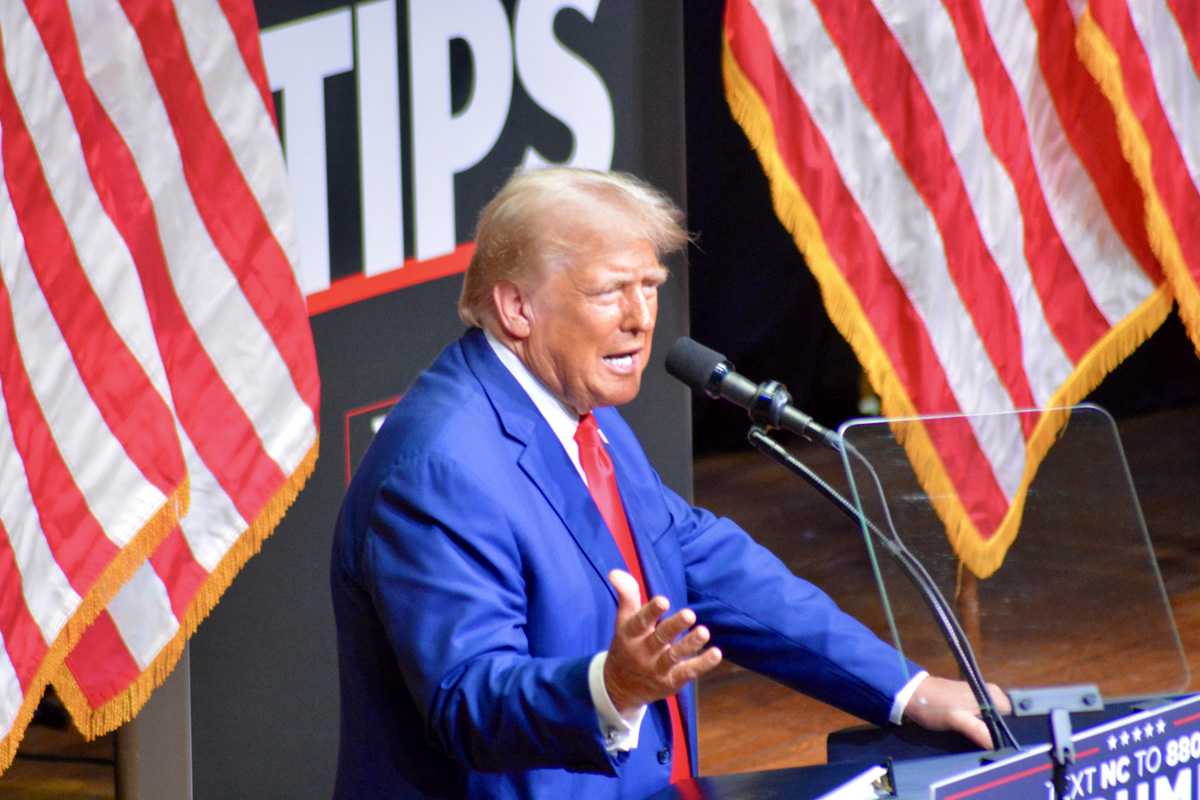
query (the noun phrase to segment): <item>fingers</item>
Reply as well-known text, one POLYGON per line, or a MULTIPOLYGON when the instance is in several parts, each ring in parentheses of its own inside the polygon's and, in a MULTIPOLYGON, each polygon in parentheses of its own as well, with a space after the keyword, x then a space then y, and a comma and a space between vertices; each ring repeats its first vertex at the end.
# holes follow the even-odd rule
POLYGON ((619 570, 612 570, 608 576, 610 582, 618 594, 618 622, 631 617, 636 613, 640 606, 640 592, 636 581, 629 573, 619 570))
POLYGON ((652 598, 648 603, 642 606, 640 590, 636 580, 627 572, 620 570, 612 570, 608 577, 618 595, 618 604, 617 625, 632 625, 631 633, 637 634, 652 629, 655 623, 669 608, 669 603, 665 598, 659 597, 652 598))
MULTIPOLYGON (((906 717, 931 730, 955 730, 966 736, 981 748, 990 749, 995 747, 988 725, 979 717, 979 709, 969 685, 963 681, 951 680, 928 675, 918 686, 905 711, 906 717)), ((993 684, 988 684, 987 688, 991 699, 997 710, 1003 713, 1011 712, 1011 703, 1001 689, 993 684)))
POLYGON ((1003 690, 997 685, 993 683, 988 683, 987 688, 993 703, 999 712, 1003 714, 1010 714, 1012 711, 1011 701, 1003 690))
POLYGON ((673 682, 677 691, 691 681, 702 676, 720 664, 724 656, 718 647, 709 647, 690 656, 684 660, 677 663, 672 670, 673 682))
POLYGON ((966 736, 982 749, 995 749, 990 730, 983 720, 971 714, 963 712, 955 712, 955 718, 950 727, 966 736))
POLYGON ((692 609, 684 609, 663 620, 663 616, 669 609, 669 601, 658 595, 639 607, 640 592, 636 582, 627 572, 614 570, 608 575, 619 597, 618 626, 624 627, 626 634, 632 638, 645 638, 646 647, 665 663, 665 668, 682 661, 698 652, 710 638, 708 630, 702 626, 696 626, 696 618, 692 609))
POLYGON ((712 636, 707 628, 697 624, 694 612, 687 608, 664 618, 670 604, 665 598, 655 597, 641 607, 637 583, 626 573, 615 569, 608 576, 617 593, 619 602, 616 628, 605 667, 605 682, 614 705, 623 712, 626 708, 659 700, 676 693, 691 680, 715 668, 723 659, 718 648, 705 648, 712 636))

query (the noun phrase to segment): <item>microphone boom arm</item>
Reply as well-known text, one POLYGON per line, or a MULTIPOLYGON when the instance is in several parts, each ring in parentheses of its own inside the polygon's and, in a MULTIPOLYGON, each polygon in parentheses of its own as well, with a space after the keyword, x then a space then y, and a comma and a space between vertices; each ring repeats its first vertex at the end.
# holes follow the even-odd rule
POLYGON ((756 384, 735 372, 725 356, 684 336, 675 342, 667 356, 666 370, 693 390, 713 398, 723 398, 747 410, 754 425, 747 436, 756 448, 807 481, 867 532, 867 543, 878 542, 912 582, 930 609, 976 699, 996 747, 1020 747, 993 705, 971 646, 953 611, 923 566, 901 541, 892 524, 886 503, 883 508, 892 536, 886 536, 869 518, 767 435, 767 429, 782 429, 792 431, 843 455, 854 455, 868 468, 882 497, 879 479, 870 463, 839 435, 827 429, 793 406, 786 388, 774 381, 756 384))
MULTIPOLYGON (((748 440, 762 453, 803 479, 868 533, 873 541, 881 547, 911 582, 929 608, 980 708, 982 718, 987 725, 995 746, 1019 749, 1019 744, 992 702, 979 665, 968 639, 951 607, 919 560, 896 538, 886 536, 877 525, 831 486, 769 436, 759 417, 765 411, 769 413, 770 405, 749 409, 754 424, 747 434, 748 440)), ((869 463, 850 445, 838 436, 835 450, 857 456, 878 480, 869 463)), ((761 385, 763 397, 778 396, 772 382, 761 385)), ((893 622, 889 616, 893 637, 899 641, 893 622)))

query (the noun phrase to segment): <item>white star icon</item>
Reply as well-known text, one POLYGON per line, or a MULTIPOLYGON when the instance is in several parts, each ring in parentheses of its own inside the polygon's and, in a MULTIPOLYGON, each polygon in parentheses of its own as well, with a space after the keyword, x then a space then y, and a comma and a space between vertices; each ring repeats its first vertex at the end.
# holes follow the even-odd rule
POLYGON ((1112 750, 1116 749, 1118 742, 1116 735, 1110 735, 1106 741, 1109 749, 1112 750))
POLYGON ((1161 718, 1156 721, 1156 727, 1157 731, 1160 735, 1164 733, 1166 729, 1166 724, 1161 718))
POLYGON ((1141 728, 1135 727, 1132 730, 1132 737, 1134 742, 1140 742, 1142 738, 1142 732, 1141 728))
POLYGON ((1148 721, 1143 728, 1144 734, 1146 739, 1151 739, 1154 733, 1154 728, 1148 721))
POLYGON ((1126 746, 1129 744, 1130 738, 1128 731, 1122 731, 1120 735, 1120 739, 1122 746, 1126 746))

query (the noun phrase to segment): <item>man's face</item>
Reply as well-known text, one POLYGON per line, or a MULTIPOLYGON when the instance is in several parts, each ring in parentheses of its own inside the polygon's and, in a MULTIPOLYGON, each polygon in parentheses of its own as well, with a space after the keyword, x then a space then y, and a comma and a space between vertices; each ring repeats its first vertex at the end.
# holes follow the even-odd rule
POLYGON ((550 267, 529 295, 530 334, 520 346, 523 362, 549 390, 582 415, 597 407, 620 405, 631 401, 639 391, 641 376, 649 357, 656 316, 658 288, 668 277, 649 242, 639 241, 628 246, 577 259, 575 265, 550 267))

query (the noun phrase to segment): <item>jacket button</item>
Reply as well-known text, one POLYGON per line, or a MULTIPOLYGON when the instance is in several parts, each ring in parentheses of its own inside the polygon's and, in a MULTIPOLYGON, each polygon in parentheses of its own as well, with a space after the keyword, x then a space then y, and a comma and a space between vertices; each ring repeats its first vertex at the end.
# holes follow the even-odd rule
POLYGON ((670 748, 663 748, 658 752, 657 756, 659 763, 664 765, 669 763, 671 757, 670 748))

